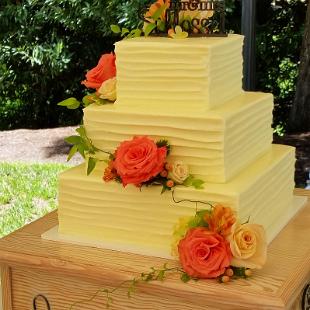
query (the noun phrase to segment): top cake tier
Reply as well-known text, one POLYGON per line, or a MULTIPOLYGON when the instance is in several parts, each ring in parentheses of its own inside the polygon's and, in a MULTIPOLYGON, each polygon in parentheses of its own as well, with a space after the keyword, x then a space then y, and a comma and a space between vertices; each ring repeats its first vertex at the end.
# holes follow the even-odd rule
POLYGON ((243 60, 242 56, 243 36, 233 34, 226 37, 194 37, 180 40, 163 37, 143 37, 117 42, 115 49, 117 61, 117 90, 118 98, 116 104, 120 106, 126 106, 132 109, 152 109, 157 110, 162 107, 166 109, 175 109, 203 111, 214 108, 241 94, 242 90, 242 72, 243 60))

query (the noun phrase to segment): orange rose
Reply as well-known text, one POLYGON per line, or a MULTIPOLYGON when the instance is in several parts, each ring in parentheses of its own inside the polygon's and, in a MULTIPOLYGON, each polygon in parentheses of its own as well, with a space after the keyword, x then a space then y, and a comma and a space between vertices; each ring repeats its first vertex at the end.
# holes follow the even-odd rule
POLYGON ((216 232, 225 237, 227 237, 230 233, 233 225, 236 221, 236 219, 231 208, 222 206, 223 205, 216 205, 212 213, 208 214, 206 214, 204 220, 208 223, 209 227, 208 225, 209 230, 216 232))
POLYGON ((114 163, 114 167, 121 178, 124 186, 128 184, 133 184, 138 186, 142 183, 147 181, 156 176, 163 170, 166 159, 167 151, 167 147, 157 147, 154 141, 146 137, 135 137, 130 141, 125 141, 121 143, 116 152, 114 163))
MULTIPOLYGON (((152 20, 151 18, 157 10, 161 8, 165 4, 168 9, 170 5, 170 0, 158 0, 150 6, 149 11, 145 14, 145 18, 152 22, 152 20)), ((164 21, 165 21, 165 19, 166 9, 162 12, 162 13, 160 17, 161 20, 164 21)))
POLYGON ((220 235, 214 232, 209 231, 207 228, 200 227, 188 230, 186 236, 179 242, 178 249, 180 261, 184 271, 190 276, 196 278, 215 278, 223 274, 226 268, 230 266, 230 262, 232 257, 228 242, 220 235))
POLYGON ((87 72, 86 76, 86 80, 82 81, 82 85, 83 84, 88 88, 93 88, 98 90, 104 81, 114 78, 116 75, 116 69, 115 62, 116 58, 114 54, 110 53, 111 54, 106 54, 102 55, 96 67, 87 72))

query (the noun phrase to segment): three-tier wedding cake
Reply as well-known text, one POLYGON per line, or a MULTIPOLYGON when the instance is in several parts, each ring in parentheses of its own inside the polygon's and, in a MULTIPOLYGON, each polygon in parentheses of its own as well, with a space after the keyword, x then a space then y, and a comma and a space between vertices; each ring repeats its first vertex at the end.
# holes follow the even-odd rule
MULTIPOLYGON (((61 239, 95 244, 112 249, 154 256, 171 257, 171 243, 173 229, 180 217, 193 216, 196 210, 204 207, 199 202, 219 203, 236 211, 241 221, 250 221, 264 226, 269 243, 299 209, 293 200, 295 151, 292 147, 272 144, 272 124, 273 95, 259 92, 246 92, 242 90, 242 74, 243 60, 242 56, 243 36, 231 34, 226 37, 193 37, 177 40, 164 37, 140 37, 117 42, 115 48, 116 61, 117 99, 114 104, 101 105, 91 104, 84 109, 84 126, 88 137, 98 149, 103 149, 112 154, 123 141, 129 141, 134 137, 147 137, 154 140, 167 139, 171 146, 170 160, 186 163, 192 175, 204 181, 203 188, 198 189, 179 185, 172 191, 162 193, 159 186, 138 187, 131 184, 123 187, 118 181, 104 182, 102 178, 109 159, 98 164, 90 176, 85 175, 85 165, 77 166, 61 174, 59 192, 59 235, 61 239)), ((105 159, 103 152, 100 158, 105 159)))

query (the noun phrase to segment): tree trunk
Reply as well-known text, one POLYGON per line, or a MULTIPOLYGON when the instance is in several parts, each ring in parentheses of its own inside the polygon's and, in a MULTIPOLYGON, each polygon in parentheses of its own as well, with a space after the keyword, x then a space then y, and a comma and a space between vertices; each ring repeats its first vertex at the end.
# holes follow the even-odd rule
POLYGON ((289 124, 289 129, 294 132, 310 131, 310 0, 309 0, 307 10, 306 19, 305 30, 301 52, 300 64, 296 92, 292 108, 290 113, 289 124))

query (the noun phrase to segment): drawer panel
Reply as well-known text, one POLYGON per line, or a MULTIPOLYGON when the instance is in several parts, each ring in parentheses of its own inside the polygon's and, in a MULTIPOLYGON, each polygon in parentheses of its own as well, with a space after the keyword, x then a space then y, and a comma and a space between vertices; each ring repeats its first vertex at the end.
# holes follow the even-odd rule
MULTIPOLYGON (((72 304, 77 301, 90 299, 99 288, 109 288, 103 284, 102 286, 73 277, 64 277, 63 275, 53 274, 38 270, 18 269, 12 269, 13 308, 13 310, 29 309, 33 309, 33 298, 39 294, 46 296, 50 304, 51 310, 60 310, 69 309, 72 304)), ((200 306, 195 307, 187 301, 179 298, 177 301, 173 295, 168 298, 169 293, 167 290, 167 295, 160 298, 146 294, 143 290, 142 285, 135 294, 130 298, 127 297, 127 291, 123 289, 112 295, 114 301, 111 306, 111 310, 126 310, 130 309, 145 310, 175 310, 179 309, 186 310, 206 310, 206 307, 200 306)), ((91 310, 106 309, 106 298, 100 293, 94 300, 74 306, 72 310, 91 310)), ((37 306, 37 310, 48 310, 47 306, 42 298, 38 298, 37 306)), ((208 307, 208 310, 220 310, 217 308, 212 308, 208 307)), ((228 309, 233 310, 230 305, 228 309)))

